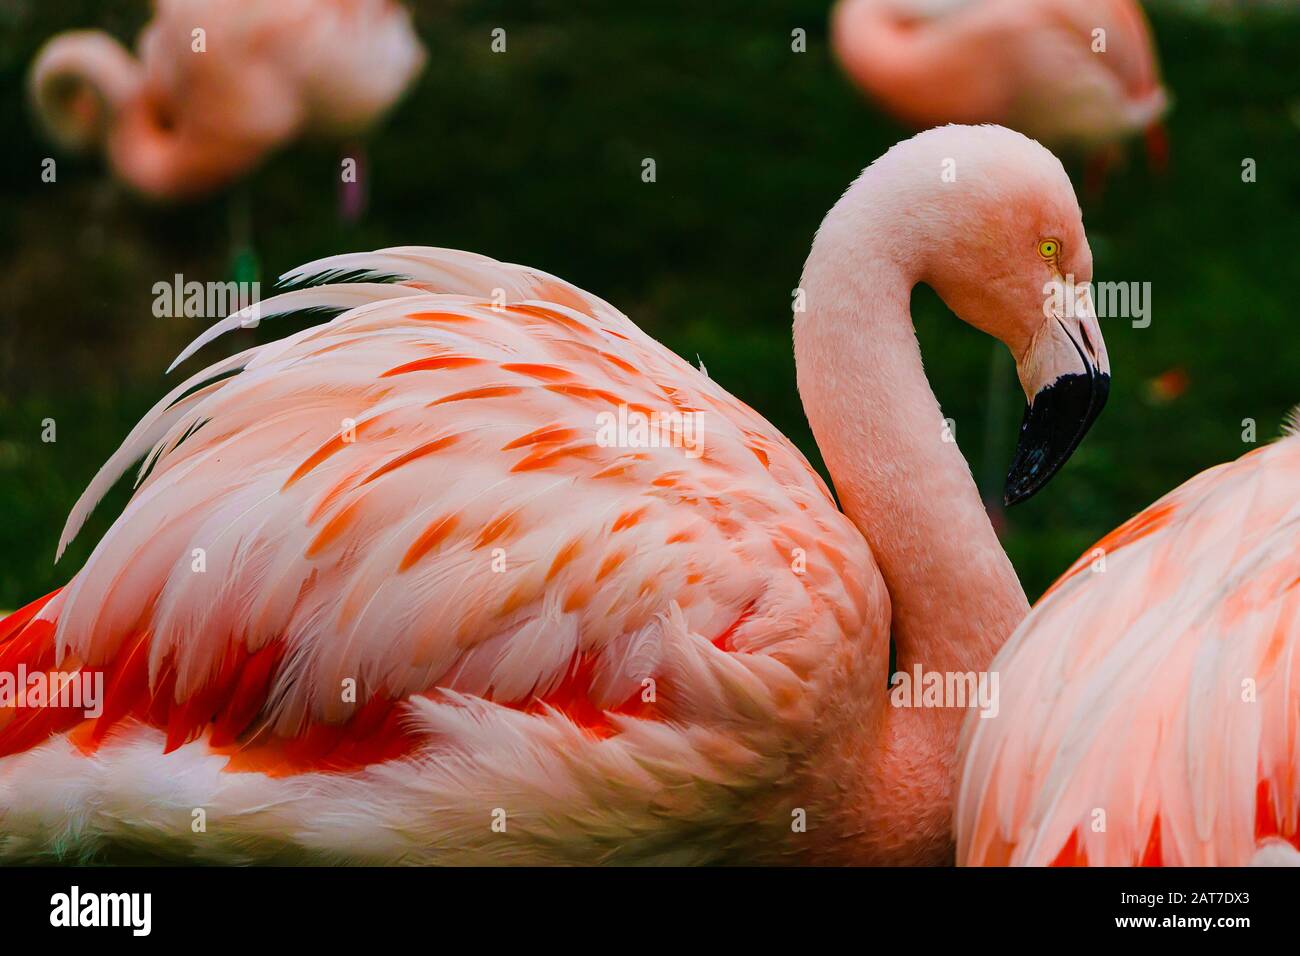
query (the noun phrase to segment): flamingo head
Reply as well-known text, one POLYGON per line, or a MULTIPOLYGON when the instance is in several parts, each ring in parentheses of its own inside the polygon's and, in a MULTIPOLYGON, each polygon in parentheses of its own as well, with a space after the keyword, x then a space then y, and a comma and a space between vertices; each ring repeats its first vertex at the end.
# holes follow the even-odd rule
POLYGON ((273 69, 264 65, 191 62, 181 84, 160 64, 158 32, 147 32, 141 47, 144 63, 132 57, 115 39, 99 31, 74 31, 54 37, 39 53, 29 74, 29 89, 35 112, 53 140, 65 149, 103 148, 116 175, 140 194, 159 200, 190 199, 227 183, 254 165, 270 148, 287 138, 300 125, 302 108, 290 85, 275 81, 273 69), (186 92, 181 102, 170 91, 178 85, 186 92))
POLYGON ((1102 410, 1110 388, 1109 362, 1091 296, 1092 258, 1073 187, 1060 162, 1046 148, 1016 132, 994 126, 950 127, 924 132, 908 142, 921 147, 910 151, 908 163, 922 174, 908 176, 907 214, 925 237, 911 244, 917 249, 914 267, 961 319, 1004 342, 1013 354, 1027 401, 1017 447, 1004 487, 1006 504, 1022 502, 1040 490, 1068 459, 1102 410))
POLYGON ((83 150, 102 144, 115 117, 124 105, 136 97, 143 84, 143 72, 138 62, 115 39, 100 31, 73 31, 53 37, 39 52, 29 73, 29 90, 35 113, 52 138, 65 149, 83 150))

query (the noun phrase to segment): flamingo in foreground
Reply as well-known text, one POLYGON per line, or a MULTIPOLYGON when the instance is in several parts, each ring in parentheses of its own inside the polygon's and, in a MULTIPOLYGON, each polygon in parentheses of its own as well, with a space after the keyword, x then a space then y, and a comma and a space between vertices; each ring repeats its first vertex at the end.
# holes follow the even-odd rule
POLYGON ((904 122, 922 128, 944 123, 996 123, 1014 128, 1056 150, 1077 150, 1092 154, 1097 176, 1111 160, 1111 145, 1144 130, 1153 167, 1162 168, 1167 152, 1160 120, 1167 106, 1154 45, 1144 14, 1135 0, 839 0, 832 14, 832 42, 843 67, 863 91, 904 122), (1105 51, 1099 51, 1096 30, 1104 30, 1105 51))
MULTIPOLYGON (((1034 494, 1070 454, 1105 400, 1109 369, 1095 316, 1044 314, 1044 285, 1062 272, 1089 279, 1092 263, 1077 201, 1061 164, 1039 144, 999 127, 948 127, 905 140, 868 168, 824 219, 806 264, 794 330, 799 389, 845 511, 802 456, 771 424, 599 299, 545 273, 461 252, 413 247, 334 257, 297 268, 286 279, 363 274, 404 277, 297 289, 261 303, 260 316, 322 306, 347 310, 331 321, 219 361, 174 389, 137 426, 71 511, 59 551, 130 462, 146 458, 137 492, 70 584, 0 623, 0 672, 105 674, 102 714, 55 707, 0 710, 0 857, 31 860, 131 850, 208 861, 511 862, 952 861, 952 777, 962 709, 890 708, 886 672, 892 631, 901 669, 980 673, 1029 608, 924 374, 907 304, 913 285, 930 283, 961 318, 1008 344, 1030 403, 1007 484, 1012 500, 1034 494), (602 441, 601 415, 698 416, 692 442, 602 441), (956 159, 957 181, 940 181, 943 160, 956 159)), ((249 318, 236 313, 202 335, 178 360, 249 318)))
POLYGON ((1086 554, 1046 593, 991 666, 1001 676, 998 716, 969 722, 963 735, 956 819, 960 862, 972 864, 1233 865, 1260 863, 1300 865, 1300 464, 1300 436, 1290 436, 1198 475, 1114 531, 1086 554))
POLYGON ((36 112, 55 142, 68 149, 104 148, 114 174, 142 194, 159 199, 190 199, 220 187, 244 174, 274 149, 304 133, 347 139, 369 127, 396 102, 423 65, 424 52, 404 8, 389 0, 155 0, 155 16, 140 35, 137 60, 112 37, 99 31, 75 31, 56 36, 43 47, 32 67, 29 83, 36 112))

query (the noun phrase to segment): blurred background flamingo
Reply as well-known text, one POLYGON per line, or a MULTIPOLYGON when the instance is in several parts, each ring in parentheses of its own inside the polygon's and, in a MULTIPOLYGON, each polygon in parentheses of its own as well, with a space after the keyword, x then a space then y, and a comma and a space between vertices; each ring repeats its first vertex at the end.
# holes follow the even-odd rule
POLYGON ((1300 495, 1300 436, 1291 436, 1192 478, 1097 543, 1047 592, 991 665, 1000 674, 1000 711, 994 718, 969 720, 963 734, 957 811, 958 862, 971 865, 1242 866, 1252 863, 1300 865, 1300 495))
MULTIPOLYGON (((404 8, 390 0, 155 0, 155 15, 139 37, 135 58, 112 37, 99 31, 74 31, 56 36, 44 46, 31 68, 30 91, 37 114, 54 141, 69 149, 103 149, 113 174, 141 194, 163 200, 194 198, 231 182, 258 164, 266 154, 305 133, 346 140, 362 133, 395 103, 423 65, 424 53, 404 8)), ((360 198, 352 195, 344 204, 355 212, 360 198)))
POLYGON ((1107 169, 1117 161, 1116 145, 1133 134, 1146 132, 1149 157, 1156 168, 1164 168, 1167 149, 1159 121, 1168 106, 1150 30, 1137 0, 840 0, 832 12, 832 42, 843 68, 866 94, 902 121, 921 128, 946 123, 996 123, 1014 128, 1054 149, 1085 153, 1090 157, 1089 189, 1099 189, 1107 169))

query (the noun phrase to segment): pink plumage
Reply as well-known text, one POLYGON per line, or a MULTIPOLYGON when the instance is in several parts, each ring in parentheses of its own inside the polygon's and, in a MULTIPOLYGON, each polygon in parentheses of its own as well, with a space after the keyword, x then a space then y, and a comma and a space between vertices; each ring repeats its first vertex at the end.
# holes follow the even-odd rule
POLYGON ((956 813, 959 861, 967 864, 1246 865, 1259 857, 1300 859, 1300 507, 1300 437, 1289 437, 1198 475, 1126 523, 1083 555, 1041 600, 992 664, 1002 687, 1000 713, 993 719, 969 721, 964 731, 960 793, 956 813))
MULTIPOLYGON (((320 786, 320 774, 355 770, 432 743, 448 791, 478 781, 443 818, 449 831, 429 843, 455 842, 469 803, 486 839, 495 803, 560 809, 575 788, 640 790, 664 812, 721 816, 749 788, 780 770, 782 741, 808 732, 813 716, 803 679, 814 662, 888 608, 864 543, 802 456, 764 420, 597 298, 541 273, 458 252, 410 248, 331 259, 298 271, 371 269, 410 276, 405 283, 336 285, 288 293, 260 304, 261 316, 326 302, 353 308, 340 319, 223 361, 185 382, 140 423, 72 512, 65 541, 126 464, 149 451, 148 470, 134 498, 73 582, 40 609, 37 621, 57 622, 57 647, 43 663, 106 670, 112 690, 132 678, 124 659, 136 654, 140 704, 123 705, 73 736, 89 766, 140 742, 167 737, 157 754, 182 748, 211 721, 227 730, 193 746, 220 756, 216 780, 271 774, 287 793, 320 786), (622 406, 635 413, 697 416, 692 447, 602 445, 599 417, 622 406), (404 723, 383 738, 360 709, 374 700, 408 701, 404 723), (791 554, 803 546, 813 553, 808 573, 798 573, 791 554), (672 781, 702 774, 687 793, 672 793, 672 781), (259 695, 250 707, 237 691, 241 679, 259 695), (276 673, 243 677, 258 658, 276 673), (462 763, 470 755, 487 765, 474 774, 462 763), (586 765, 569 781, 563 764, 586 765), (320 728, 340 730, 320 747, 320 728)), ((0 719, 0 746, 9 754, 29 742, 0 719)), ((481 859, 462 835, 459 859, 481 859)), ((388 839, 365 851, 386 859, 388 839)), ((185 749, 162 759, 184 764, 185 749)))

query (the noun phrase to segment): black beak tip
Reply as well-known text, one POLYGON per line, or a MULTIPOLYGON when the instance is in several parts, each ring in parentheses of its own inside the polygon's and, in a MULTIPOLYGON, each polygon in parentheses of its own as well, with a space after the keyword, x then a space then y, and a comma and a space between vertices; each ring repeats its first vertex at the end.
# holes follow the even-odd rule
MULTIPOLYGON (((1004 506, 1009 507, 1019 504, 1031 498, 1048 483, 1060 466, 1046 467, 1041 463, 1044 455, 1035 456, 1040 460, 1040 464, 1035 466, 1021 465, 1021 469, 1013 469, 1008 475, 1004 491, 1004 506)), ((1021 456, 1017 454, 1017 463, 1021 456)))
POLYGON ((1032 405, 1027 407, 1021 427, 1018 446, 1007 476, 1004 492, 1004 505, 1009 507, 1027 500, 1039 491, 1067 461, 1098 416, 1108 397, 1110 376, 1096 371, 1085 374, 1064 375, 1038 393, 1032 405))
POLYGON ((1019 483, 1014 489, 1009 483, 1004 492, 1003 503, 1004 507, 1010 507, 1018 504, 1028 499, 1035 493, 1036 489, 1030 489, 1024 483, 1019 483))

